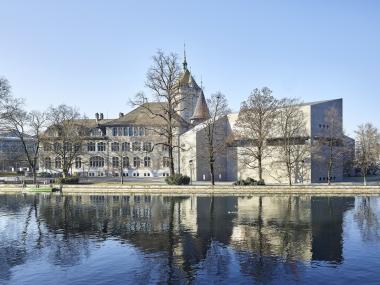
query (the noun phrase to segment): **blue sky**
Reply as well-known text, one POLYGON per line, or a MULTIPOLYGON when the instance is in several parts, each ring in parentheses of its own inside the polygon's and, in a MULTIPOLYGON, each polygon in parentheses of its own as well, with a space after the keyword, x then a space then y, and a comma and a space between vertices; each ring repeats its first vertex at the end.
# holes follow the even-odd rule
POLYGON ((151 57, 158 49, 178 53, 182 62, 183 43, 186 42, 188 63, 198 82, 203 79, 206 96, 219 90, 226 94, 233 110, 238 110, 241 101, 245 99, 253 88, 268 86, 276 97, 297 97, 307 101, 313 101, 336 98, 344 98, 344 116, 345 128, 351 135, 358 124, 369 121, 380 127, 379 97, 380 93, 380 1, 361 0, 289 1, 124 1, 68 0, 62 1, 0 0, 1 15, 0 20, 0 76, 6 77, 12 83, 14 96, 25 98, 29 109, 43 109, 49 106, 64 103, 77 106, 91 118, 95 112, 102 112, 108 117, 115 117, 121 111, 131 110, 128 101, 139 91, 145 91, 144 84, 146 72, 151 63, 151 57))

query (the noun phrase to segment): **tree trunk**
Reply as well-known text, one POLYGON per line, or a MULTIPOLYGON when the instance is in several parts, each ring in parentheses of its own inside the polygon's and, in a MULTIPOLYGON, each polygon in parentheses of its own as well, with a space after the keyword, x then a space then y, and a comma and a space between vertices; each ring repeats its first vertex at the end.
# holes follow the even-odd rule
POLYGON ((215 180, 214 167, 214 163, 212 162, 210 162, 210 166, 211 180, 211 184, 214 185, 215 185, 215 180))
POLYGON ((262 160, 260 155, 258 158, 258 171, 259 181, 263 180, 262 179, 263 170, 262 169, 262 160))
POLYGON ((292 186, 292 179, 291 175, 292 177, 291 167, 289 163, 287 163, 287 173, 289 186, 292 186))
POLYGON ((32 168, 33 178, 33 184, 36 184, 37 180, 37 175, 35 167, 32 168))

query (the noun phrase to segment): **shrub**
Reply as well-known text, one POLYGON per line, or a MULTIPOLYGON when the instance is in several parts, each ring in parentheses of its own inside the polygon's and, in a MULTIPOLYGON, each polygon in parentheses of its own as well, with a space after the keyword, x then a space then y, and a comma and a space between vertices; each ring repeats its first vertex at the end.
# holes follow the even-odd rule
POLYGON ((79 182, 79 177, 65 177, 67 178, 59 177, 61 178, 57 178, 56 181, 57 184, 78 184, 79 182))
POLYGON ((169 185, 188 185, 190 182, 190 177, 189 177, 185 175, 180 174, 176 174, 172 176, 170 176, 165 178, 165 182, 169 185))
POLYGON ((260 179, 262 180, 257 181, 257 185, 262 186, 266 185, 265 184, 265 183, 264 179, 260 179))
POLYGON ((265 185, 265 183, 263 179, 258 181, 252 178, 249 177, 244 180, 245 179, 240 179, 235 182, 234 183, 235 186, 252 186, 261 185, 265 185))

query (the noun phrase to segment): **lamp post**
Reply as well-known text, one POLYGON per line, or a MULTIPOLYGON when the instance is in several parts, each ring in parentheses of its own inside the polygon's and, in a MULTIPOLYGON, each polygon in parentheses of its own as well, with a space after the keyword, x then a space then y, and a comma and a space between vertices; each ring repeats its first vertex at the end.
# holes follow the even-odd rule
POLYGON ((301 163, 302 163, 301 166, 301 173, 302 177, 301 175, 302 181, 302 185, 304 182, 304 160, 302 160, 301 163))
POLYGON ((189 160, 190 172, 190 185, 192 185, 192 180, 193 182, 192 175, 192 171, 193 161, 191 160, 189 160))

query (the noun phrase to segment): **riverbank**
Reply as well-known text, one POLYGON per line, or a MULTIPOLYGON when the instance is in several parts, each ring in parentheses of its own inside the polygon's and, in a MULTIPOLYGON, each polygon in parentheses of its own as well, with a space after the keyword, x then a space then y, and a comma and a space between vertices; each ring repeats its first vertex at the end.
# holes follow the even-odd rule
MULTIPOLYGON (((263 194, 284 195, 295 194, 300 195, 304 194, 311 195, 380 195, 380 186, 344 185, 295 185, 290 187, 283 185, 257 186, 244 186, 222 185, 217 185, 213 187, 209 185, 195 185, 181 186, 159 185, 150 184, 148 185, 64 185, 62 190, 63 194, 72 195, 80 195, 84 194, 95 195, 127 195, 131 194, 150 195, 191 195, 195 194, 200 195, 250 195, 263 194)), ((13 193, 22 193, 26 191, 19 185, 0 185, 0 194, 13 193)))

